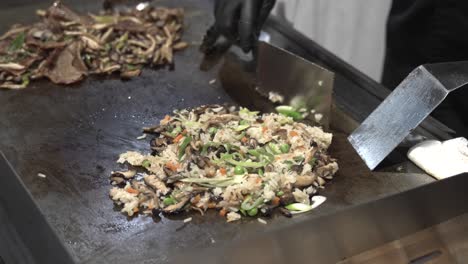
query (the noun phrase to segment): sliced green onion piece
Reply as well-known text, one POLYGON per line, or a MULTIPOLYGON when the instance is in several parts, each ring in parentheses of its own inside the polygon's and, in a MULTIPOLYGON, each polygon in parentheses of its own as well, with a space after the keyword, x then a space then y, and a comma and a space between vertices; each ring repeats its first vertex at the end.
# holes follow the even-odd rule
POLYGON ((314 165, 315 166, 317 159, 316 158, 312 158, 309 162, 309 163, 313 169, 314 165))
POLYGON ((262 169, 258 169, 258 175, 263 176, 264 175, 264 171, 262 169))
POLYGON ((239 123, 239 125, 247 125, 250 123, 246 120, 240 120, 239 123))
POLYGON ((178 126, 172 130, 169 134, 170 136, 175 137, 181 133, 182 132, 182 128, 179 126, 178 126))
POLYGON ((179 150, 178 159, 181 160, 185 153, 185 150, 190 143, 192 139, 192 137, 190 136, 186 136, 183 141, 179 147, 179 150))
POLYGON ((270 150, 272 154, 281 154, 281 150, 279 148, 277 144, 270 142, 267 146, 269 150, 270 150))
POLYGON ((8 49, 13 52, 14 51, 16 51, 22 48, 24 44, 26 35, 24 31, 20 33, 19 33, 11 43, 8 49))
POLYGON ((172 205, 177 203, 177 201, 172 197, 167 197, 163 199, 163 204, 166 206, 172 205))
POLYGON ((244 124, 246 125, 240 125, 235 128, 235 131, 239 132, 244 130, 250 127, 250 125, 248 124, 244 124))
POLYGON ((248 168, 260 168, 265 166, 267 164, 262 162, 257 162, 245 161, 243 162, 234 160, 230 158, 224 160, 226 161, 226 162, 236 166, 240 166, 248 168))
POLYGON ((303 157, 305 156, 296 156, 292 158, 295 159, 293 160, 299 163, 303 162, 305 158, 303 157))
POLYGON ((236 166, 234 169, 234 174, 239 175, 241 175, 245 173, 245 169, 241 166, 236 166))
POLYGON ((290 145, 285 143, 283 144, 281 144, 280 147, 279 147, 282 153, 288 153, 290 149, 290 145))
POLYGON ((241 209, 248 211, 259 206, 260 205, 264 202, 264 199, 260 197, 252 204, 249 203, 252 198, 250 195, 248 196, 247 196, 241 205, 241 209))
POLYGON ((259 210, 255 207, 247 211, 248 215, 252 217, 256 215, 257 215, 258 211, 259 210))
POLYGON ((290 204, 286 206, 285 207, 285 208, 291 211, 298 212, 306 212, 311 210, 314 208, 310 205, 309 205, 301 203, 292 203, 294 204, 290 204))
POLYGON ((279 197, 284 195, 284 192, 282 191, 279 191, 275 194, 279 197))
POLYGON ((242 213, 242 215, 246 216, 247 215, 245 210, 241 209, 238 210, 242 213))
POLYGON ((249 154, 258 158, 259 158, 261 154, 260 153, 258 150, 253 150, 255 149, 251 150, 249 148, 248 152, 249 154))
POLYGON ((145 168, 149 168, 151 164, 149 160, 145 159, 145 161, 144 159, 141 165, 141 166, 145 168))
POLYGON ((217 133, 218 129, 219 128, 214 127, 210 127, 208 130, 208 133, 213 135, 217 133))
POLYGON ((290 106, 283 106, 285 105, 276 107, 276 111, 279 113, 292 118, 296 121, 298 120, 302 120, 303 119, 303 115, 294 108, 290 106))

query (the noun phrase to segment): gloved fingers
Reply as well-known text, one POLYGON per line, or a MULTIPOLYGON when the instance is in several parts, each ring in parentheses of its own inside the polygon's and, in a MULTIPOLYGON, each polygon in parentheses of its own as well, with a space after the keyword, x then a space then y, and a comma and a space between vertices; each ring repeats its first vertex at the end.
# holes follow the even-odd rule
POLYGON ((220 36, 220 34, 218 30, 216 29, 215 25, 212 25, 207 31, 202 41, 202 43, 200 47, 200 50, 205 53, 210 53, 213 48, 214 48, 215 44, 220 36))
POLYGON ((252 48, 255 42, 257 36, 256 35, 257 22, 260 7, 263 1, 261 0, 245 0, 243 7, 241 11, 240 16, 238 28, 239 32, 239 44, 244 52, 249 52, 252 48))
POLYGON ((216 2, 215 17, 215 27, 218 32, 228 38, 228 39, 235 40, 237 33, 237 22, 239 18, 239 14, 241 6, 240 1, 236 0, 219 0, 216 2))
POLYGON ((271 11, 275 5, 276 1, 277 0, 264 0, 262 5, 260 9, 258 21, 256 30, 259 33, 263 25, 271 12, 271 11))

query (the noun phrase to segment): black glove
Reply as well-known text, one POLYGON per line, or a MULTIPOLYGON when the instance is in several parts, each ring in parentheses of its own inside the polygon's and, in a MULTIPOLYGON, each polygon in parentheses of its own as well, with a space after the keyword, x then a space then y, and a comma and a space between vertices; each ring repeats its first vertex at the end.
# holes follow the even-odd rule
POLYGON ((213 47, 220 35, 224 36, 232 43, 240 46, 244 52, 248 52, 253 49, 262 27, 275 4, 276 0, 216 0, 214 13, 215 17, 215 23, 208 31, 204 39, 202 46, 202 50, 206 51, 213 47))

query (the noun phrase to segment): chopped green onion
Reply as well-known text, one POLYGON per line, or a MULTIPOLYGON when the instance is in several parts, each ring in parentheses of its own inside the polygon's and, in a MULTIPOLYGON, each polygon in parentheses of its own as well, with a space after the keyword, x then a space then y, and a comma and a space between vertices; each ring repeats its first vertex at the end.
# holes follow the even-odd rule
POLYGON ((135 65, 130 64, 126 64, 125 67, 127 70, 132 70, 130 71, 134 70, 139 69, 139 67, 135 65))
POLYGON ((281 144, 280 147, 279 147, 282 153, 288 153, 290 149, 290 145, 285 143, 283 144, 281 144))
POLYGON ((166 206, 172 205, 177 203, 177 201, 172 197, 167 197, 163 199, 163 204, 166 206))
POLYGON ((278 191, 276 195, 279 197, 283 196, 284 194, 284 192, 282 191, 278 191))
POLYGON ((239 132, 244 130, 250 127, 250 125, 248 124, 244 124, 246 125, 240 125, 235 128, 235 131, 239 132))
POLYGON ((260 168, 265 166, 267 164, 262 162, 257 162, 245 161, 243 162, 234 160, 230 158, 224 160, 226 161, 226 162, 236 166, 240 166, 248 168, 260 168))
POLYGON ((151 164, 149 160, 145 159, 145 161, 144 159, 141 165, 142 167, 149 168, 151 164))
POLYGON ((259 148, 261 149, 258 149, 258 152, 263 156, 261 157, 265 157, 268 162, 270 162, 274 161, 274 155, 268 152, 263 148, 259 148))
POLYGON ((252 217, 256 215, 257 215, 258 211, 259 210, 255 207, 247 211, 248 215, 252 217))
POLYGON ((20 33, 19 33, 16 37, 11 43, 8 49, 12 52, 16 51, 22 48, 24 44, 26 35, 24 31, 20 33))
POLYGON ((212 135, 216 134, 218 130, 219 129, 215 127, 211 127, 208 129, 208 133, 212 135))
POLYGON ((292 158, 295 159, 293 160, 299 163, 303 162, 305 158, 303 157, 305 156, 296 156, 292 158))
POLYGON ((277 144, 270 142, 267 146, 269 150, 270 150, 272 154, 281 154, 281 151, 277 144))
POLYGON ((178 159, 181 160, 185 153, 185 150, 190 143, 192 139, 192 137, 190 136, 186 136, 183 141, 179 147, 179 150, 178 159))
POLYGON ((250 123, 246 120, 240 120, 239 123, 239 125, 247 125, 250 123))
POLYGON ((104 15, 102 16, 93 16, 93 19, 98 23, 109 24, 114 23, 115 19, 115 16, 107 15, 109 16, 104 15))
POLYGON ((30 80, 29 76, 31 76, 27 73, 21 76, 22 82, 22 84, 21 85, 25 87, 29 85, 30 81, 30 80))
POLYGON ((259 151, 254 149, 249 149, 247 152, 251 155, 256 157, 259 158, 260 156, 261 155, 259 151))
POLYGON ((169 134, 171 135, 169 136, 175 137, 182 132, 182 128, 179 126, 178 126, 172 130, 169 134))
POLYGON ((241 209, 238 210, 242 213, 242 215, 246 216, 247 215, 245 210, 241 209))
POLYGON ((264 171, 262 169, 258 169, 258 175, 263 176, 264 175, 264 171))
POLYGON ((317 159, 315 158, 311 158, 310 162, 309 160, 309 163, 313 169, 314 165, 315 166, 317 159))
POLYGON ((310 205, 305 204, 301 203, 293 203, 288 205, 284 207, 289 210, 293 213, 301 213, 309 211, 313 209, 314 208, 310 205))
POLYGON ((264 202, 264 199, 260 197, 252 204, 249 203, 252 198, 250 195, 248 196, 247 196, 241 205, 241 209, 248 211, 254 208, 256 208, 264 202))
POLYGON ((246 108, 242 108, 242 106, 239 111, 240 114, 244 114, 250 116, 257 116, 259 112, 257 111, 251 111, 246 108))
POLYGON ((245 169, 244 168, 240 166, 236 166, 234 169, 234 174, 239 175, 241 175, 245 173, 245 169))
POLYGON ((296 121, 301 120, 304 118, 303 115, 294 108, 290 106, 283 106, 285 105, 276 107, 276 111, 281 114, 292 118, 296 121))

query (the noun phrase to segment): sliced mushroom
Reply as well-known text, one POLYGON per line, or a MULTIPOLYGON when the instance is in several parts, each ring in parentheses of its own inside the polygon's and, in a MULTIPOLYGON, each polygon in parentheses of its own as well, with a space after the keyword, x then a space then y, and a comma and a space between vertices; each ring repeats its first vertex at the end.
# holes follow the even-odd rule
POLYGON ((316 169, 316 173, 321 177, 325 177, 324 178, 332 176, 339 170, 338 165, 335 161, 324 166, 319 167, 316 169))
POLYGON ((132 178, 136 175, 136 171, 134 170, 129 170, 127 171, 112 171, 111 174, 112 177, 119 177, 127 179, 131 179, 132 178))
POLYGON ((301 187, 306 187, 312 185, 315 180, 317 179, 317 175, 315 174, 310 174, 306 175, 301 175, 296 177, 296 182, 294 183, 294 187, 303 188, 301 187))
POLYGON ((289 191, 285 191, 283 195, 280 197, 280 201, 281 205, 287 205, 293 203, 295 200, 294 195, 289 191))
POLYGON ((277 136, 281 139, 286 140, 288 139, 287 130, 285 129, 279 129, 272 135, 277 136))

